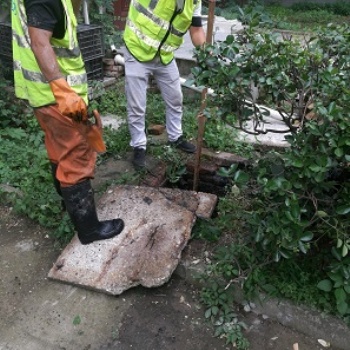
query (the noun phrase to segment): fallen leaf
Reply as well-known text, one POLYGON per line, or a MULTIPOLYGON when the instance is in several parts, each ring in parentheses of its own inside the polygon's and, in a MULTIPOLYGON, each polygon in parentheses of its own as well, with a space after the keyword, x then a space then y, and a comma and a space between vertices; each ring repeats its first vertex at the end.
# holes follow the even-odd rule
POLYGON ((184 304, 191 308, 191 305, 188 303, 186 301, 183 295, 182 297, 181 295, 180 300, 179 302, 184 304))
POLYGON ((330 343, 322 339, 318 339, 318 343, 322 345, 324 347, 328 348, 330 347, 330 343))

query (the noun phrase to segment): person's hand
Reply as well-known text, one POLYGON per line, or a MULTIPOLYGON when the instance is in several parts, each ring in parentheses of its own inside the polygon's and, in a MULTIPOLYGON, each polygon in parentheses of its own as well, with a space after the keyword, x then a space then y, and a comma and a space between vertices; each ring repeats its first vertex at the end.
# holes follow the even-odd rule
POLYGON ((86 121, 88 118, 87 107, 85 101, 72 89, 64 78, 61 78, 50 81, 49 83, 52 91, 57 103, 59 111, 64 115, 69 117, 77 121, 86 121))

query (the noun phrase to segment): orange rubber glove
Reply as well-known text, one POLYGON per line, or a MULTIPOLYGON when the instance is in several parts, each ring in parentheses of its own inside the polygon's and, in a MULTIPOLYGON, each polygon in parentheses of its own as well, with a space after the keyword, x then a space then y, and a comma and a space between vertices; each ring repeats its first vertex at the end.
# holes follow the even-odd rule
POLYGON ((59 111, 64 115, 69 117, 77 121, 86 121, 88 118, 87 107, 85 101, 72 89, 64 78, 61 78, 50 81, 49 83, 52 91, 57 103, 59 111))
POLYGON ((102 153, 106 151, 106 147, 103 138, 102 133, 103 131, 101 118, 99 113, 96 109, 95 111, 94 109, 93 114, 95 120, 95 124, 90 123, 86 130, 86 137, 89 144, 95 152, 102 153))

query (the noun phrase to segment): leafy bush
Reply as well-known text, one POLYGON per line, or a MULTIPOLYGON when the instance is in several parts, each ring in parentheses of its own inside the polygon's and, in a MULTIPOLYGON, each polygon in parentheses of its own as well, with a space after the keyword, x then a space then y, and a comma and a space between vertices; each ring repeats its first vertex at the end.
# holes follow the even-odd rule
POLYGON ((341 1, 337 1, 339 2, 331 3, 326 3, 304 2, 299 2, 294 4, 290 6, 291 9, 298 12, 313 11, 322 11, 327 12, 331 14, 343 16, 349 16, 350 14, 350 6, 349 2, 341 1))
MULTIPOLYGON (((260 17, 257 12, 246 16, 250 21, 244 32, 237 36, 228 36, 226 41, 197 51, 198 67, 193 69, 195 83, 200 86, 210 86, 216 93, 208 102, 208 107, 205 112, 208 118, 221 118, 233 128, 237 128, 256 135, 270 131, 265 119, 270 113, 268 107, 275 108, 290 134, 287 138, 289 145, 284 152, 273 151, 252 163, 252 168, 242 177, 246 180, 244 188, 235 180, 239 177, 235 168, 232 172, 234 183, 242 195, 234 200, 241 200, 241 211, 237 216, 246 223, 245 229, 248 233, 244 238, 244 245, 251 245, 257 253, 252 263, 255 267, 273 261, 278 262, 282 259, 297 259, 302 254, 318 254, 321 250, 329 252, 322 256, 324 278, 317 286, 326 293, 331 293, 338 313, 345 317, 350 316, 350 259, 347 255, 350 247, 350 185, 348 180, 350 175, 350 121, 349 117, 350 99, 348 84, 350 77, 349 62, 350 28, 347 24, 339 26, 330 25, 325 29, 320 29, 315 35, 297 40, 293 38, 259 31, 257 27, 260 17), (258 98, 254 86, 259 92, 258 98)), ((251 283, 252 278, 247 278, 246 283, 251 283)))

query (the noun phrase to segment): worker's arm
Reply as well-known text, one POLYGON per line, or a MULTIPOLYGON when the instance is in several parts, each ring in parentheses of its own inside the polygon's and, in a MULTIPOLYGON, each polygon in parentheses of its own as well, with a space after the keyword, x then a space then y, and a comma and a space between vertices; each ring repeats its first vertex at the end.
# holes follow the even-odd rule
POLYGON ((206 41, 206 37, 202 24, 202 19, 201 14, 202 6, 201 1, 198 1, 198 3, 194 10, 192 21, 189 31, 192 42, 195 47, 198 47, 203 45, 206 41))
POLYGON ((195 26, 191 26, 189 31, 192 42, 195 47, 201 46, 206 42, 206 38, 204 30, 202 26, 199 27, 195 26))
POLYGON ((54 96, 56 100, 59 111, 64 115, 77 120, 87 120, 87 107, 84 101, 69 85, 60 71, 56 56, 50 43, 50 39, 53 34, 49 31, 32 27, 28 27, 29 34, 31 39, 31 47, 41 71, 44 76, 49 83, 54 96))
POLYGON ((30 36, 31 42, 31 47, 33 52, 35 56, 40 69, 45 78, 49 81, 62 77, 63 77, 59 69, 56 56, 50 42, 52 36, 52 32, 46 30, 33 27, 28 27, 28 31, 30 36))
POLYGON ((50 41, 52 37, 60 39, 64 37, 66 29, 65 26, 65 15, 63 6, 60 1, 44 0, 25 0, 24 4, 27 17, 28 30, 31 43, 31 47, 39 66, 40 70, 48 81, 61 76, 56 57, 51 45, 50 41))

